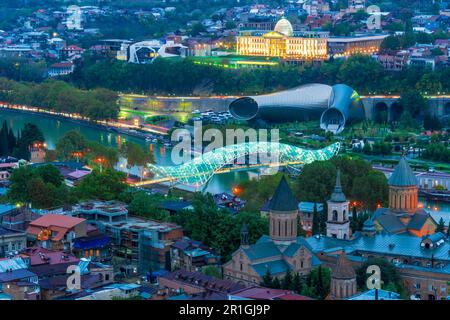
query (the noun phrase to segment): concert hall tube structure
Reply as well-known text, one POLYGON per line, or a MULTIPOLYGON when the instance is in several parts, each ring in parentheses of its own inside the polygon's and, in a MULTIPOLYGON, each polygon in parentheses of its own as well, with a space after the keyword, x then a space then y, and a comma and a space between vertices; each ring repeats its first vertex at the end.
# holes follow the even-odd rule
POLYGON ((338 133, 342 131, 347 123, 356 120, 362 120, 365 116, 364 108, 358 94, 353 89, 346 85, 342 84, 331 86, 320 84, 306 84, 292 89, 265 95, 242 97, 231 102, 229 106, 229 111, 235 119, 244 120, 262 119, 268 122, 277 122, 306 121, 320 118, 320 125, 322 129, 338 133))

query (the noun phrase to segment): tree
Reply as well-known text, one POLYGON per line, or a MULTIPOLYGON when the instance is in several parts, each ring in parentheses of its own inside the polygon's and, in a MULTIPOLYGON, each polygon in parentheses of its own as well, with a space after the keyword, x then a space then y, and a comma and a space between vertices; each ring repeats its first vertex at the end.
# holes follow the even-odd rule
POLYGON ((282 280, 281 284, 281 288, 287 290, 291 290, 293 281, 292 275, 290 270, 288 270, 282 280))
POLYGON ((401 128, 408 129, 417 129, 419 125, 418 124, 416 120, 414 118, 409 111, 404 111, 406 112, 403 112, 400 118, 399 124, 401 128))
POLYGON ((123 149, 127 160, 128 176, 130 173, 130 169, 134 166, 141 167, 141 178, 143 177, 144 171, 144 166, 148 163, 154 163, 154 157, 153 152, 148 151, 147 149, 145 150, 135 143, 128 141, 125 145, 123 149))
POLYGON ((221 279, 222 277, 221 271, 219 267, 211 265, 207 266, 205 266, 202 270, 202 272, 206 275, 215 277, 221 279))
POLYGON ((10 200, 16 202, 22 203, 26 203, 29 199, 28 194, 28 190, 27 185, 34 175, 33 167, 29 166, 20 166, 12 171, 11 175, 9 179, 9 183, 10 183, 7 195, 10 200))
POLYGON ((386 205, 389 194, 389 188, 387 180, 383 173, 373 170, 365 176, 358 177, 354 179, 353 184, 352 193, 351 191, 352 196, 359 200, 361 207, 368 210, 373 211, 379 206, 386 205))
POLYGON ((7 196, 10 201, 21 203, 30 203, 35 208, 51 208, 69 203, 73 203, 73 198, 70 193, 65 184, 63 183, 64 179, 57 168, 52 165, 47 165, 35 168, 29 166, 21 166, 13 170, 10 179, 10 185, 7 196))
POLYGON ((63 137, 59 139, 56 146, 56 150, 57 158, 62 161, 76 158, 77 159, 83 156, 83 153, 86 152, 87 142, 84 137, 80 133, 80 131, 72 130, 65 133, 63 137))
POLYGON ((17 141, 17 146, 14 150, 13 155, 18 158, 23 159, 29 160, 30 156, 29 147, 37 142, 45 142, 44 136, 41 130, 34 124, 30 123, 25 123, 24 128, 20 131, 20 135, 17 141))
POLYGON ((279 278, 275 277, 273 281, 272 288, 276 289, 280 289, 281 288, 281 284, 279 278))
POLYGON ((34 170, 37 175, 44 181, 47 183, 50 183, 57 187, 61 186, 64 182, 64 178, 63 176, 58 169, 58 168, 53 165, 48 164, 48 165, 39 166, 34 170))
POLYGON ((6 156, 10 154, 10 145, 8 137, 8 128, 6 120, 3 123, 2 127, 0 130, 0 156, 6 156))
POLYGON ((275 175, 269 175, 263 176, 258 180, 249 180, 244 182, 239 185, 239 189, 243 191, 240 193, 239 197, 247 201, 245 209, 247 211, 258 212, 262 208, 263 204, 267 201, 272 197, 279 182, 282 174, 277 174, 275 175))
POLYGON ((327 201, 334 187, 336 174, 336 167, 329 161, 318 161, 305 165, 296 183, 296 191, 302 201, 310 201, 323 203, 327 201))
POLYGON ((185 234, 191 238, 202 242, 206 245, 210 247, 221 256, 223 261, 227 261, 231 258, 231 253, 239 247, 239 235, 240 225, 238 226, 228 211, 217 207, 211 194, 204 195, 200 193, 195 193, 192 202, 193 210, 182 210, 170 218, 172 221, 182 226, 185 234))
POLYGON ((445 231, 445 223, 442 217, 439 220, 437 227, 435 232, 439 232, 444 233, 445 231))
POLYGON ((438 117, 434 115, 430 115, 428 114, 424 116, 424 121, 423 125, 425 130, 441 130, 442 128, 442 124, 438 117))
POLYGON ((331 273, 330 269, 320 266, 319 267, 313 268, 310 273, 307 277, 306 283, 302 287, 301 294, 307 296, 318 299, 322 299, 322 300, 326 298, 330 291, 330 287, 331 273))
POLYGON ((194 25, 193 23, 190 33, 191 36, 197 36, 201 33, 206 32, 206 28, 200 23, 195 23, 194 25))
POLYGON ((428 103, 426 99, 422 95, 418 90, 410 89, 402 94, 398 102, 404 109, 403 115, 408 111, 412 117, 415 118, 420 114, 426 113, 428 107, 428 103))
POLYGON ((314 204, 313 216, 312 229, 312 235, 315 235, 320 234, 320 219, 319 215, 317 211, 317 204, 315 201, 314 204))
POLYGON ((273 284, 273 279, 269 269, 267 269, 266 274, 263 276, 261 284, 263 287, 272 288, 273 284))
POLYGON ((169 214, 165 211, 158 208, 158 205, 163 201, 164 197, 157 195, 149 195, 143 191, 139 191, 133 194, 132 199, 128 207, 130 214, 144 217, 157 220, 168 220, 169 214))
POLYGON ((90 199, 111 200, 118 199, 121 193, 124 192, 127 187, 124 181, 125 179, 125 174, 114 170, 110 168, 107 168, 101 172, 95 168, 88 176, 84 177, 80 184, 79 184, 74 188, 74 192, 79 199, 90 199))
POLYGON ((303 284, 302 279, 299 273, 295 273, 294 278, 293 276, 292 284, 290 289, 295 292, 297 293, 301 293, 303 284))
POLYGON ((385 38, 384 38, 381 44, 381 49, 397 50, 401 49, 402 46, 400 37, 399 36, 391 35, 385 38))

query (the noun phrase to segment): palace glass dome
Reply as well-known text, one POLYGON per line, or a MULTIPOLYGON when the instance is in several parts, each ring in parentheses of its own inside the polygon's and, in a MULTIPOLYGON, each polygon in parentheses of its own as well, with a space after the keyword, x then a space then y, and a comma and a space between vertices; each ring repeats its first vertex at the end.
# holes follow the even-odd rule
POLYGON ((279 20, 275 26, 274 31, 284 34, 285 36, 292 37, 294 33, 293 28, 291 24, 287 19, 283 18, 279 20))

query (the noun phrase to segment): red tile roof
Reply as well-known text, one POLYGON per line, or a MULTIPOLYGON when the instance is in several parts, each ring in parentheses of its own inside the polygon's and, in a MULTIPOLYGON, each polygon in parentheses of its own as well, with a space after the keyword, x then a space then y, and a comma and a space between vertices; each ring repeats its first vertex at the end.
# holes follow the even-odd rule
POLYGON ((46 214, 30 223, 30 226, 46 227, 47 228, 51 226, 61 227, 63 228, 70 229, 83 222, 87 220, 81 218, 77 218, 64 215, 56 214, 46 214))
POLYGON ((56 214, 47 214, 31 222, 30 223, 26 231, 29 235, 30 234, 37 236, 45 229, 47 229, 53 232, 57 232, 57 234, 51 238, 54 241, 60 241, 64 236, 67 232, 86 220, 81 218, 76 218, 68 216, 56 214))

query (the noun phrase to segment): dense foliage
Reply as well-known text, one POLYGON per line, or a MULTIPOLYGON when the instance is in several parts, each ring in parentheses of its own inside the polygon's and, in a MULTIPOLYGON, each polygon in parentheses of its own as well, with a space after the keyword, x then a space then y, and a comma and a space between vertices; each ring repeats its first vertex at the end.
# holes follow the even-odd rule
POLYGON ((312 269, 308 276, 304 277, 301 276, 297 273, 293 275, 289 270, 285 276, 280 279, 272 276, 269 271, 263 276, 262 286, 270 288, 278 289, 291 290, 296 293, 307 296, 312 298, 324 300, 328 295, 330 291, 331 269, 320 266, 312 269))
POLYGON ((16 136, 12 130, 12 128, 8 128, 8 124, 5 120, 0 130, 0 156, 12 156, 21 159, 30 160, 30 154, 29 147, 36 142, 44 142, 44 138, 43 134, 39 128, 35 125, 30 123, 26 123, 23 129, 18 131, 16 136))
POLYGON ((266 219, 261 217, 259 213, 239 212, 236 216, 232 216, 228 210, 218 208, 214 202, 211 194, 203 195, 197 192, 193 199, 193 206, 194 210, 184 210, 171 217, 172 221, 182 226, 186 235, 203 243, 211 247, 221 256, 223 261, 228 261, 232 253, 239 247, 240 241, 240 231, 243 223, 246 223, 249 231, 249 242, 254 243, 263 235, 268 233, 268 223, 266 219))
MULTIPOLYGON (((196 64, 192 59, 157 59, 154 63, 147 65, 135 65, 120 61, 98 60, 86 57, 83 67, 78 68, 70 78, 74 83, 80 87, 89 89, 101 87, 120 91, 171 94, 198 94, 202 93, 229 94, 247 94, 264 93, 315 82, 329 84, 344 83, 350 85, 361 94, 378 93, 402 93, 413 88, 431 94, 450 90, 450 68, 445 68, 434 71, 415 68, 408 68, 400 72, 386 72, 379 63, 369 56, 352 56, 346 60, 338 59, 325 62, 321 67, 308 65, 302 67, 290 66, 283 66, 255 69, 238 69, 222 68, 196 64)), ((226 64, 226 57, 222 60, 226 64)))
POLYGON ((112 91, 101 88, 87 91, 80 90, 63 81, 50 80, 40 83, 33 83, 17 82, 4 78, 0 78, 0 101, 15 104, 19 104, 36 107, 57 112, 76 113, 94 120, 116 119, 119 111, 119 107, 117 103, 118 95, 112 91))
POLYGON ((125 182, 125 174, 114 170, 110 168, 106 168, 105 170, 94 169, 91 174, 82 179, 81 183, 74 188, 73 192, 78 199, 85 200, 93 199, 108 200, 115 200, 119 198, 122 193, 126 190, 127 186, 125 182))
POLYGON ((362 290, 366 290, 367 286, 366 287, 367 280, 370 275, 366 272, 368 267, 372 265, 379 266, 381 271, 381 285, 382 289, 390 291, 399 293, 404 300, 406 297, 406 293, 399 273, 395 266, 387 260, 383 258, 368 258, 356 271, 357 277, 357 281, 358 287, 362 290))
POLYGON ((38 166, 40 167, 22 166, 13 170, 10 179, 10 184, 7 196, 10 201, 21 203, 29 203, 35 208, 50 208, 73 202, 68 190, 64 183, 64 179, 57 168, 52 165, 38 166))

